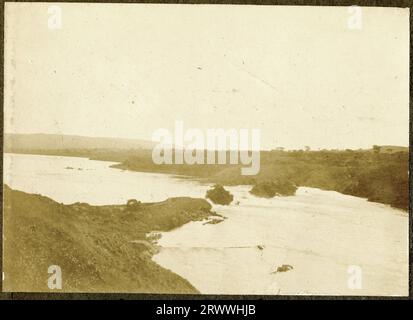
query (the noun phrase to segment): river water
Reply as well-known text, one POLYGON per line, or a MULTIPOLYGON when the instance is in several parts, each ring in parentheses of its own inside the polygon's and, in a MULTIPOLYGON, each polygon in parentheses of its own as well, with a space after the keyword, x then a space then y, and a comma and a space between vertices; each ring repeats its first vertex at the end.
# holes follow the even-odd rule
MULTIPOLYGON (((220 223, 191 222, 170 232, 163 233, 158 243, 162 250, 152 258, 155 262, 185 278, 202 293, 215 294, 281 294, 376 295, 408 295, 408 213, 381 204, 368 202, 364 199, 312 188, 299 188, 295 196, 269 199, 257 198, 248 193, 250 186, 226 187, 234 196, 233 204, 229 206, 214 205, 214 210, 226 218, 220 223), (286 272, 276 271, 282 265, 290 266, 286 272)), ((92 204, 124 204, 129 199, 134 198, 144 202, 160 201, 176 196, 203 197, 209 186, 170 175, 134 172, 110 168, 113 162, 96 161, 74 157, 4 154, 4 182, 13 188, 27 192, 42 194, 62 203, 85 202, 92 204)))

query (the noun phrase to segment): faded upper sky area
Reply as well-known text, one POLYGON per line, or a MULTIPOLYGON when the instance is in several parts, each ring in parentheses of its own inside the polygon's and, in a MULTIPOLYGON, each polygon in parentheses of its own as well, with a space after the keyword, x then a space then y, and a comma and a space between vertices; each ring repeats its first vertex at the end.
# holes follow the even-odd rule
POLYGON ((7 3, 5 14, 5 133, 52 133, 151 139, 153 131, 159 128, 173 129, 176 120, 182 120, 186 128, 261 128, 261 146, 266 149, 275 147, 300 148, 307 145, 313 148, 359 148, 379 144, 408 145, 409 79, 409 9, 385 8, 361 8, 361 29, 348 28, 357 25, 353 11, 346 7, 305 7, 109 4, 57 4, 61 9, 61 28, 51 30, 47 25, 57 26, 47 8, 53 4, 7 3))

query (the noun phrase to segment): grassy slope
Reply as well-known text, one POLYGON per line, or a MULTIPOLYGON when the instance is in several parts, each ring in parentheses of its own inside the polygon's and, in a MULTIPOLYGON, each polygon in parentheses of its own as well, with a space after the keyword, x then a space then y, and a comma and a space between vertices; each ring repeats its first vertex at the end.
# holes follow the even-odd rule
POLYGON ((173 273, 159 266, 150 259, 156 251, 156 247, 144 236, 151 231, 167 231, 193 220, 201 220, 211 215, 209 203, 202 199, 184 198, 172 198, 160 203, 143 204, 138 210, 129 209, 125 206, 92 206, 85 204, 62 205, 46 197, 13 190, 5 185, 4 190, 4 235, 3 270, 6 276, 2 286, 5 291, 48 291, 47 282, 49 276, 47 272, 49 265, 58 265, 62 268, 63 292, 130 292, 153 293, 195 293, 196 289, 190 283, 173 273))

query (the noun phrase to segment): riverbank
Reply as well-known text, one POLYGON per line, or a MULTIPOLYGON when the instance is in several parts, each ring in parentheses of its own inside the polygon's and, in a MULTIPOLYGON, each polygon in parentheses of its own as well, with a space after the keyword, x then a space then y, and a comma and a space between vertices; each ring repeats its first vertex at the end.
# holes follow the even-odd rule
POLYGON ((393 207, 407 211, 409 206, 409 196, 408 163, 409 155, 407 147, 404 151, 378 153, 371 150, 321 151, 262 151, 260 170, 256 176, 241 176, 241 165, 154 165, 151 161, 150 155, 143 151, 136 155, 128 157, 112 167, 120 169, 147 172, 155 172, 190 176, 199 181, 230 186, 243 185, 259 186, 263 184, 274 184, 287 186, 292 185, 299 187, 308 187, 337 192, 367 199, 372 202, 387 204, 393 207))
POLYGON ((296 186, 316 188, 333 191, 368 199, 369 201, 383 203, 407 211, 409 204, 409 192, 408 169, 409 149, 395 147, 391 150, 385 148, 381 151, 377 149, 356 150, 284 151, 261 151, 260 170, 256 176, 241 176, 241 166, 228 164, 222 165, 173 165, 157 165, 153 163, 151 150, 146 149, 126 150, 94 149, 59 149, 51 150, 15 148, 5 148, 6 152, 11 152, 23 154, 32 154, 83 157, 95 160, 118 162, 111 167, 119 169, 140 172, 172 174, 190 177, 194 180, 207 183, 226 185, 254 185, 275 182, 281 184, 292 184, 296 186))
POLYGON ((149 236, 153 232, 170 231, 192 221, 201 221, 215 214, 211 210, 211 206, 206 200, 186 197, 172 198, 158 203, 140 203, 132 201, 127 205, 115 205, 93 206, 86 203, 79 203, 64 205, 44 196, 16 191, 4 184, 4 234, 3 269, 4 273, 3 290, 23 292, 33 291, 38 292, 50 291, 47 285, 49 265, 59 265, 62 271, 62 292, 128 292, 151 293, 197 293, 196 289, 186 280, 152 261, 152 257, 158 250, 153 237, 149 236))

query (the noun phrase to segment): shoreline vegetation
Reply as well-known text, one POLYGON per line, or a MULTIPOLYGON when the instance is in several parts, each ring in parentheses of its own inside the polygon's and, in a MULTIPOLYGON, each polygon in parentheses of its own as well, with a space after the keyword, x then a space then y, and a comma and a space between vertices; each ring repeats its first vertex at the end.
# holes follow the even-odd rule
POLYGON ((274 181, 266 181, 260 182, 254 185, 250 192, 253 196, 254 195, 258 197, 268 198, 272 198, 276 196, 291 196, 295 195, 297 188, 294 184, 289 181, 282 181, 276 180, 274 181))
POLYGON ((205 197, 211 200, 214 204, 225 205, 229 205, 233 200, 233 196, 229 191, 225 190, 223 186, 216 184, 212 188, 208 190, 205 197))
POLYGON ((119 162, 111 167, 118 169, 145 172, 172 174, 189 178, 201 182, 223 185, 251 185, 255 187, 250 191, 258 196, 269 196, 257 191, 267 184, 303 186, 338 192, 349 195, 365 198, 369 201, 387 204, 399 209, 408 211, 409 201, 408 162, 409 156, 408 148, 390 151, 382 151, 375 149, 336 151, 332 150, 310 151, 276 151, 261 151, 261 170, 256 176, 241 176, 239 165, 157 165, 152 162, 150 150, 143 149, 135 150, 83 149, 57 149, 53 150, 5 148, 5 152, 27 154, 84 157, 94 160, 119 162))
MULTIPOLYGON (((117 144, 116 139, 40 134, 5 134, 4 141, 4 152, 44 155, 85 157, 94 160, 117 162, 113 167, 118 169, 145 172, 173 174, 202 182, 223 185, 253 185, 251 192, 257 196, 269 197, 273 194, 290 195, 294 187, 313 187, 368 199, 370 201, 387 204, 399 209, 408 210, 409 204, 409 183, 408 174, 409 148, 396 146, 374 146, 370 149, 324 150, 313 151, 309 149, 287 151, 282 148, 260 152, 260 170, 258 174, 253 176, 241 175, 241 165, 231 164, 162 164, 158 165, 153 162, 150 142, 137 140, 132 145, 130 140, 120 138, 117 144)), ((229 159, 229 151, 226 158, 229 159)))
POLYGON ((199 293, 187 280, 155 263, 151 258, 158 250, 156 243, 158 233, 172 230, 192 221, 214 220, 220 216, 211 211, 212 207, 206 200, 186 197, 172 198, 156 203, 141 203, 133 198, 124 205, 112 205, 96 206, 83 203, 64 205, 44 196, 17 191, 3 184, 4 196, 4 227, 8 235, 4 239, 4 273, 3 290, 18 292, 48 292, 47 280, 50 276, 47 269, 52 265, 59 265, 62 271, 62 292, 126 292, 149 293, 199 293))

